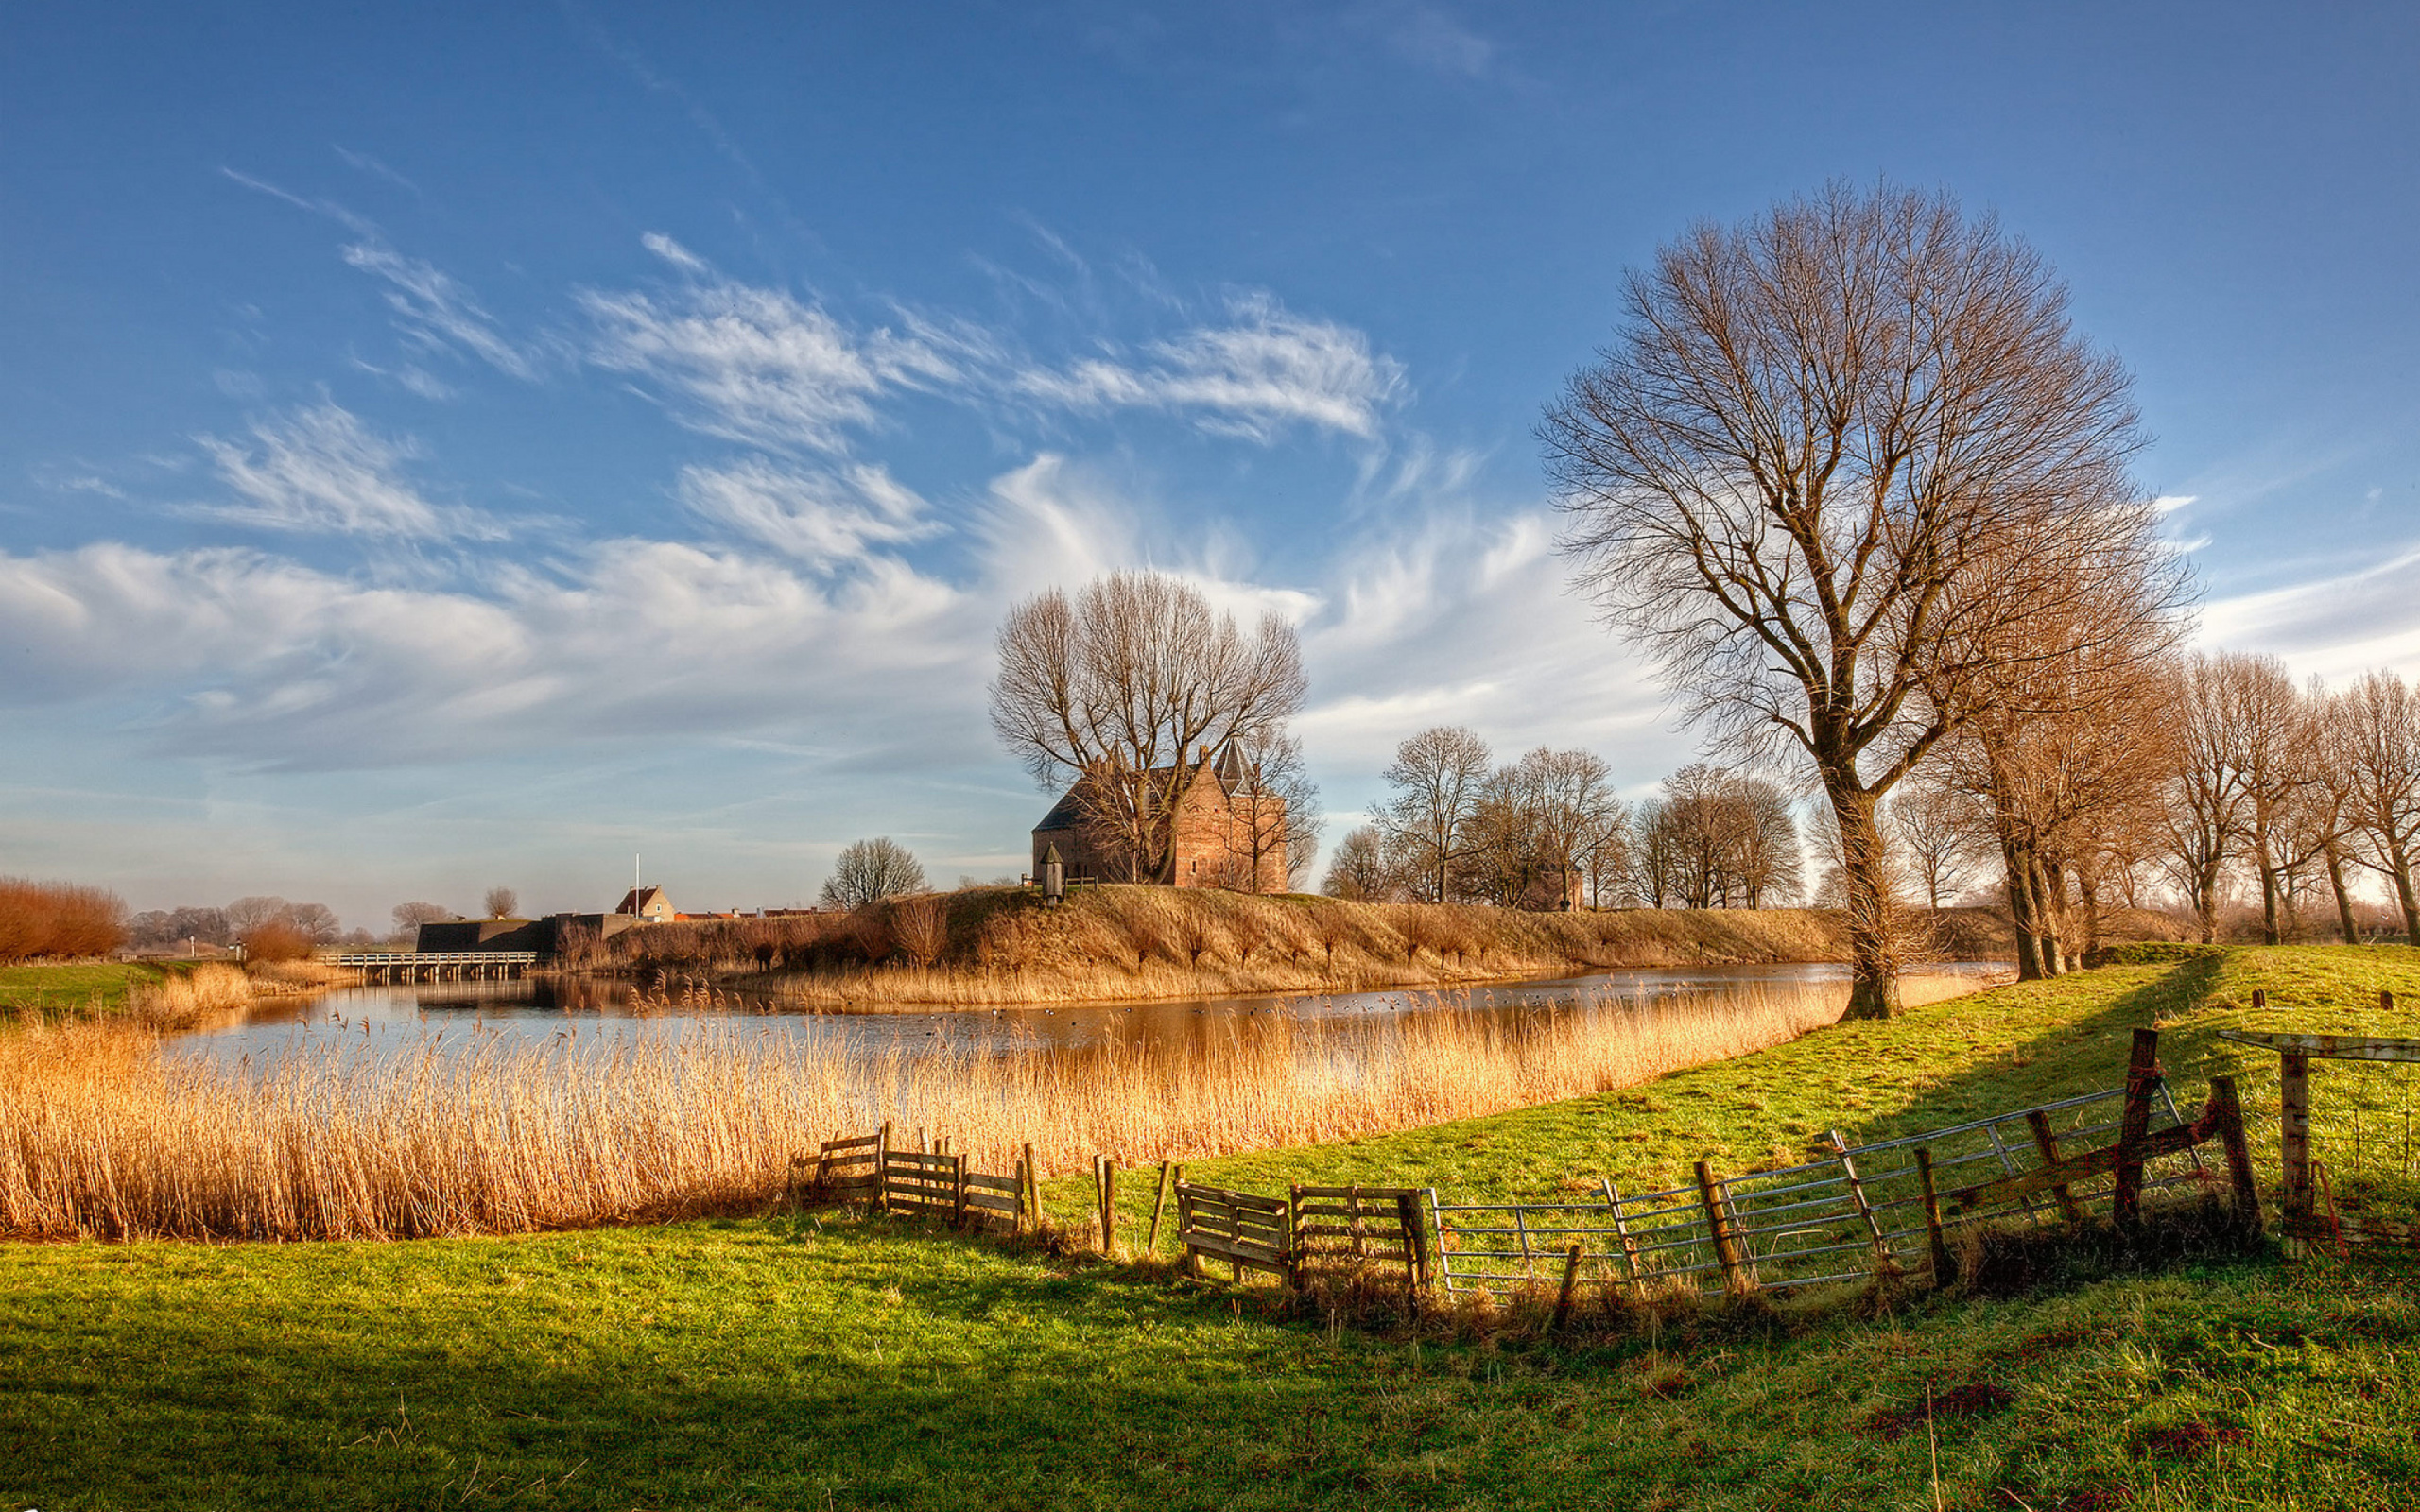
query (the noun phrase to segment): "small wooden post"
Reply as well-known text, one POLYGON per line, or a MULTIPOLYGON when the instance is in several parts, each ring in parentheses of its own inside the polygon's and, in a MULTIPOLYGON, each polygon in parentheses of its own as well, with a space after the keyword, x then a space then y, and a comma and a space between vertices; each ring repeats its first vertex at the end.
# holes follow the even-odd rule
POLYGON ((1634 1297, 1643 1297, 1642 1277, 1636 1243, 1630 1233, 1617 1190, 1608 1177, 1600 1177, 1600 1190, 1609 1208, 1623 1258, 1625 1272, 1634 1297))
MULTIPOLYGON (((2038 1153, 2045 1166, 2055 1165, 2059 1159, 2058 1146, 2047 1114, 2039 1108, 2027 1111, 2026 1119, 2038 1153)), ((2071 1224, 2081 1223, 2084 1216, 2081 1204, 2067 1184, 2062 1183, 2051 1188, 2066 1220, 2071 1224)))
POLYGON ((1420 1204, 1416 1197, 1407 1190, 1396 1196, 1397 1217, 1404 1243, 1408 1284, 1415 1289, 1425 1288, 1427 1280, 1427 1263, 1425 1226, 1420 1204))
POLYGON ((1165 1158, 1160 1164, 1159 1175, 1146 1251, 1155 1254, 1162 1226, 1163 1217, 1171 1184, 1172 1163, 1165 1158))
POLYGON ((1038 1167, 1032 1144, 1028 1142, 1023 1145, 1023 1160, 1028 1191, 1028 1218, 1033 1231, 1040 1232, 1044 1223, 1044 1214, 1039 1188, 1038 1167))
POLYGON ((2312 1213, 2312 1185, 2310 1155, 2310 1124, 2308 1054, 2283 1053, 2280 1058, 2281 1098, 2281 1139, 2283 1172, 2283 1205, 2288 1219, 2308 1219, 2312 1213))
POLYGON ((2381 988, 2379 996, 2380 1009, 2391 1012, 2394 1007, 2394 996, 2393 990, 2381 988))
POLYGON ((1114 1258, 1115 1254, 1115 1165, 1111 1156, 1096 1156, 1096 1170, 1099 1205, 1099 1217, 1103 1255, 1114 1258))
POLYGON ((2161 1076, 2156 1057, 2158 1031, 2139 1028, 2134 1032, 2127 1075, 2115 1176, 2114 1217, 2120 1226, 2137 1222, 2144 1168, 2139 1149, 2148 1133, 2152 1092, 2161 1076))
POLYGON ((2232 1077, 2221 1075, 2211 1078, 2209 1103, 2227 1163, 2234 1199, 2238 1214, 2248 1216, 2256 1228, 2261 1222, 2260 1204, 2244 1129, 2238 1091, 2232 1077))
POLYGON ((876 1211, 888 1211, 888 1159, 893 1125, 886 1119, 879 1131, 875 1149, 873 1207, 876 1211))
POLYGON ((1559 1332, 1564 1329, 1568 1321, 1582 1255, 1582 1246, 1576 1241, 1568 1246, 1551 1326, 1552 1331, 1559 1332))
POLYGON ((2255 988, 2252 995, 2252 1007, 2256 1009, 2262 1009, 2266 1007, 2266 998, 2264 989, 2255 988))
POLYGON ((1698 1160, 1694 1168, 1715 1255, 1721 1271, 1726 1291, 1742 1294, 1754 1290, 1754 1282, 1747 1273, 1735 1231, 1725 1212, 1717 1182, 1706 1160, 1698 1160))
POLYGON ((1956 1262, 1947 1245, 1942 1220, 1931 1155, 1927 1149, 1919 1149, 1914 1154, 1921 1185, 1923 1210, 1928 1239, 1933 1283, 1936 1288, 1946 1286, 1956 1279, 1956 1262))
POLYGON ((962 1155, 953 1158, 953 1208, 952 1222, 955 1227, 962 1228, 966 1224, 968 1189, 966 1160, 962 1155))

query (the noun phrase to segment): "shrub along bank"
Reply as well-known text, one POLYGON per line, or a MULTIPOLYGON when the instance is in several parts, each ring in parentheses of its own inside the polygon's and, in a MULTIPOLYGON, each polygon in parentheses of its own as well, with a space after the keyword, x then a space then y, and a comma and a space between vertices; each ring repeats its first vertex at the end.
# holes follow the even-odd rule
MULTIPOLYGON (((1839 1308, 1544 1343, 1470 1327, 1449 1341, 1325 1328, 1253 1294, 1167 1284, 1155 1270, 1062 1259, 833 1212, 493 1240, 260 1246, 0 1245, 0 1349, 13 1364, 0 1404, 0 1495, 39 1506, 502 1504, 554 1506, 1422 1506, 2027 1508, 2402 1507, 2420 1467, 2420 1306, 2408 1287, 2326 1263, 2224 1263, 2026 1297, 1908 1298, 1878 1317, 1839 1308)), ((1630 1185, 1711 1154, 1728 1167, 1791 1154, 1833 1125, 1866 1140, 2113 1084, 2134 1028, 2155 1024, 2181 1101, 2221 1069, 2240 1077, 2264 1176, 2275 1172, 2273 1065, 2215 1035, 2229 1025, 2392 1034, 2377 993, 2420 994, 2420 952, 2322 949, 2187 953, 1956 1000, 1599 1096, 1398 1134, 1198 1162, 1194 1175, 1264 1192, 1293 1181, 1426 1180, 1461 1193, 1565 1194, 1609 1173, 1630 1185)), ((2320 1144, 2348 1148, 2357 1109, 2374 1136, 2403 1095, 2395 1073, 2360 1066, 2321 1085, 2320 1144)), ((2409 1199, 2406 1181, 2374 1143, 2356 1196, 2377 1205, 2409 1199)), ((1055 1213, 1080 1211, 1081 1177, 1050 1187, 1055 1213)), ((1133 1192, 1126 1221, 1138 1233, 1149 1192, 1133 1192)))

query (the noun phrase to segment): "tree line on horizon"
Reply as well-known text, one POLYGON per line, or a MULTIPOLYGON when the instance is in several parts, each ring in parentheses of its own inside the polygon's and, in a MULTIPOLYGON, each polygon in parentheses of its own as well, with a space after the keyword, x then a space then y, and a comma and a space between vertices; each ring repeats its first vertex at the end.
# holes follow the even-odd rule
POLYGON ((1347 901, 1462 902, 1533 909, 1566 907, 1762 907, 1796 902, 1801 886, 1800 832, 1786 792, 1768 779, 1693 763, 1667 780, 1658 795, 1630 809, 1616 797, 1606 762, 1587 750, 1540 747, 1499 766, 1482 737, 1464 727, 1436 727, 1405 740, 1385 775, 1392 794, 1372 818, 1340 839, 1321 889, 1347 901))

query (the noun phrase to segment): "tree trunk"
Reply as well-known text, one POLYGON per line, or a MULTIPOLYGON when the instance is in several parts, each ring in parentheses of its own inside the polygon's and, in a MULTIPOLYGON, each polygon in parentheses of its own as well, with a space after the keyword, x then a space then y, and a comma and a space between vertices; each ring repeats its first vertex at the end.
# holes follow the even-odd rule
POLYGON ((2020 981, 2039 980, 2052 974, 2044 948, 2044 933, 2034 870, 2029 850, 2018 842, 2004 838, 2002 842, 2005 882, 2016 948, 2018 977, 2020 981))
POLYGON ((2196 881, 2194 902, 2201 934, 2201 943, 2216 944, 2217 874, 2214 867, 2204 869, 2196 881))
POLYGON ((2081 960, 2090 962, 2100 950, 2100 907, 2099 902, 2099 882, 2096 860, 2095 866, 2076 868, 2077 883, 2083 912, 2083 946, 2081 960))
POLYGON ((2420 944, 2420 902, 2415 902, 2410 857, 2401 841, 2390 835, 2387 852, 2405 924, 2407 944, 2420 944))
POLYGON ((2360 934, 2344 875, 2342 856, 2337 843, 2331 841, 2324 848, 2330 883, 2336 902, 2341 932, 2345 944, 2360 943, 2360 934))
POLYGON ((1893 1018, 1900 1006, 1896 945, 1892 927, 1887 855, 1876 815, 1876 796, 1853 785, 1853 780, 1827 782, 1828 794, 1841 831, 1843 889, 1847 905, 1852 972, 1851 997, 1843 1020, 1893 1018))
POLYGON ((2270 862, 2264 846, 2261 850, 2258 867, 2262 889, 2263 916, 2263 940, 2265 945, 2275 946, 2283 943, 2279 915, 2278 876, 2276 868, 2270 862))

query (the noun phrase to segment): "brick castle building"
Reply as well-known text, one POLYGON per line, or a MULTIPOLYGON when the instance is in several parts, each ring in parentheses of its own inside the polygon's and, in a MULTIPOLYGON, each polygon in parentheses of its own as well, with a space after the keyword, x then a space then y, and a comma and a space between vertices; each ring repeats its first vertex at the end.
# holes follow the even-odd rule
POLYGON ((1194 763, 1153 768, 1149 790, 1155 796, 1173 785, 1176 791, 1168 858, 1158 875, 1142 875, 1127 846, 1095 820, 1088 778, 1078 779, 1031 833, 1032 875, 1041 876, 1046 852, 1055 846, 1068 881, 1143 882, 1184 887, 1225 887, 1248 892, 1281 893, 1289 889, 1288 850, 1285 799, 1262 787, 1258 775, 1230 746, 1214 760, 1204 747, 1194 763))

